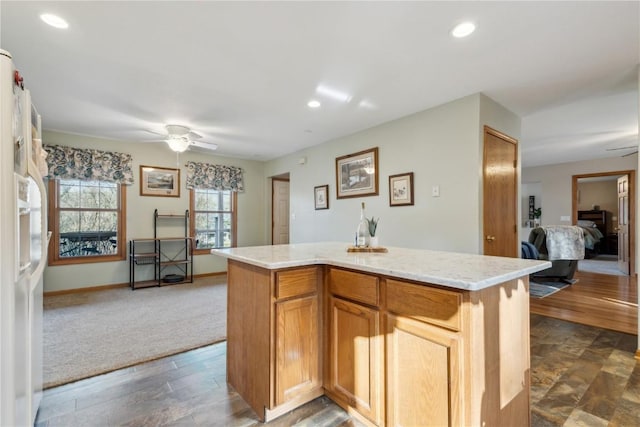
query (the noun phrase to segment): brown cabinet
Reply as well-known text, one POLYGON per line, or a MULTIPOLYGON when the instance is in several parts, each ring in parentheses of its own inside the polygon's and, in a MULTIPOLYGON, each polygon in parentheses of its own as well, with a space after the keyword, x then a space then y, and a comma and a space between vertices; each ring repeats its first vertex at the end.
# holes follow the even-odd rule
POLYGON ((472 425, 530 425, 529 301, 527 276, 474 291, 461 290, 331 266, 310 266, 271 270, 229 259, 228 278, 227 381, 264 421, 269 421, 323 394, 371 426, 472 425))
POLYGON ((341 404, 355 409, 362 415, 377 425, 382 424, 383 414, 383 399, 382 395, 383 373, 383 349, 384 341, 381 333, 380 312, 376 309, 342 299, 331 295, 329 306, 330 317, 328 350, 329 354, 329 382, 325 385, 328 394, 341 404))
MULTIPOLYGON (((419 426, 429 419, 429 425, 447 426, 463 424, 460 413, 463 402, 461 393, 462 375, 461 368, 463 364, 460 351, 460 337, 458 333, 415 319, 430 314, 424 308, 419 315, 415 315, 417 310, 406 311, 404 315, 387 314, 386 330, 387 406, 387 426, 419 426)), ((392 304, 404 306, 401 293, 395 295, 401 299, 392 304)), ((425 288, 425 297, 430 296, 431 289, 425 288)), ((413 291, 412 295, 419 298, 411 285, 407 284, 413 291)), ((390 305, 395 298, 390 298, 390 305)))
POLYGON ((275 272, 246 264, 230 261, 228 271, 229 280, 227 344, 227 380, 244 398, 263 421, 268 421, 323 394, 320 349, 320 320, 319 287, 321 272, 318 266, 280 270, 275 272))
POLYGON ((320 372, 318 313, 318 300, 317 295, 306 296, 276 303, 276 361, 275 384, 275 404, 280 405, 314 389, 321 387, 320 372))

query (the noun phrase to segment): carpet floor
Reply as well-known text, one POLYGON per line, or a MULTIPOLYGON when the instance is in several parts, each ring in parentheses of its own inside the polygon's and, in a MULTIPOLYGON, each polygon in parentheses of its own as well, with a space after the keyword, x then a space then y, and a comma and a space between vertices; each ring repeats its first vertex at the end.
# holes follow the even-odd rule
POLYGON ((195 279, 194 283, 132 290, 124 288, 84 292, 44 297, 44 350, 43 373, 44 389, 108 372, 217 342, 226 339, 226 276, 214 276, 195 279))

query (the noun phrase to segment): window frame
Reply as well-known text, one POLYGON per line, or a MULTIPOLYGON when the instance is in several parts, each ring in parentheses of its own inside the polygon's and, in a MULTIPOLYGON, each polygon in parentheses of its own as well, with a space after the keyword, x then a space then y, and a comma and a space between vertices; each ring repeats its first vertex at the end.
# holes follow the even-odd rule
POLYGON ((48 186, 48 222, 51 236, 48 253, 48 265, 52 266, 106 262, 122 261, 126 259, 126 185, 117 182, 119 196, 117 214, 117 228, 118 244, 116 253, 109 255, 97 255, 65 257, 60 256, 60 232, 59 228, 60 210, 59 205, 60 183, 60 179, 49 179, 48 186))
MULTIPOLYGON (((190 202, 189 200, 189 231, 190 235, 194 240, 194 247, 193 251, 194 255, 209 254, 212 248, 196 248, 195 217, 196 213, 195 204, 195 195, 196 189, 192 188, 189 191, 190 202)), ((236 247, 237 243, 237 216, 238 212, 237 199, 237 191, 231 191, 231 243, 230 247, 236 247)), ((229 213, 229 211, 198 211, 196 212, 219 213, 229 213)), ((227 190, 213 190, 216 191, 229 191, 227 190)))

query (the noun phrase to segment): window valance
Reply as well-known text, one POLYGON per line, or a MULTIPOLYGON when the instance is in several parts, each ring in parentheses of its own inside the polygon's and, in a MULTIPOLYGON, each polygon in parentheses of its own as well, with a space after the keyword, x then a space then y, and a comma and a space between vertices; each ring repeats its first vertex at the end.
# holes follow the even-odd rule
POLYGON ((127 184, 133 184, 132 158, 130 154, 89 149, 83 149, 65 146, 51 145, 45 145, 44 148, 48 153, 47 159, 49 178, 77 179, 82 180, 97 180, 127 184))
POLYGON ((186 165, 187 166, 186 175, 186 188, 244 191, 243 173, 241 168, 232 166, 216 165, 205 163, 193 162, 189 161, 186 165))

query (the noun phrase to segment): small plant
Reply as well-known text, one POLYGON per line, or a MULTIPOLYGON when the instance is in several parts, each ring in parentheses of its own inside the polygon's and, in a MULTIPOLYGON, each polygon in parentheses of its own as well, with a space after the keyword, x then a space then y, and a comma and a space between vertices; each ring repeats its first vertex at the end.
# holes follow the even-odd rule
POLYGON ((377 226, 379 219, 380 218, 376 219, 372 216, 371 219, 367 219, 368 227, 370 236, 373 237, 375 237, 376 229, 377 231, 377 226))
POLYGON ((541 211, 542 213, 541 207, 540 207, 533 209, 534 218, 538 218, 537 219, 541 217, 541 211))

